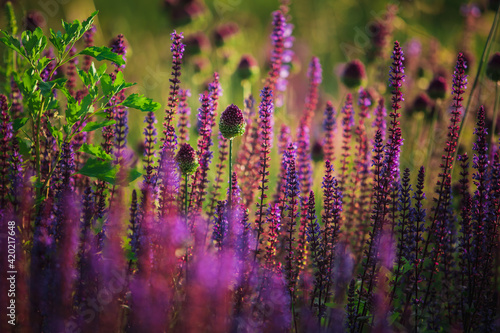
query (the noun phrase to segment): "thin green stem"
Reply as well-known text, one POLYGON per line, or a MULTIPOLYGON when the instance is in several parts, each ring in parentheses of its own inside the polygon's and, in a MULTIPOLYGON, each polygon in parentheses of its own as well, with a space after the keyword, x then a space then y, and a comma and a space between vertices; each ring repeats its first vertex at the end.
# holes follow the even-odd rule
POLYGON ((495 139, 496 124, 498 119, 499 99, 499 88, 500 82, 496 82, 495 85, 495 100, 493 114, 492 122, 491 137, 491 141, 490 149, 494 146, 496 142, 495 139))
MULTIPOLYGON (((184 175, 185 178, 184 197, 184 210, 186 226, 187 226, 188 222, 188 173, 184 175)), ((188 268, 189 250, 189 246, 190 245, 186 244, 185 263, 185 274, 186 282, 188 279, 188 268)))
POLYGON ((185 191, 184 210, 186 221, 187 223, 188 207, 188 176, 189 175, 185 174, 185 191))
POLYGON ((232 148, 233 138, 229 139, 229 158, 228 156, 229 164, 229 188, 228 199, 229 197, 228 204, 228 205, 231 209, 232 203, 232 148))

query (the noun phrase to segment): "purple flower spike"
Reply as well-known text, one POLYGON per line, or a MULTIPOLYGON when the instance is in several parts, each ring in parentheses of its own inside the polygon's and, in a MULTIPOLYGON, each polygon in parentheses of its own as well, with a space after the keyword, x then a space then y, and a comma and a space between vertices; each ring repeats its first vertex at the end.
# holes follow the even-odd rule
POLYGON ((193 174, 197 169, 199 165, 196 155, 195 150, 187 143, 183 143, 180 147, 175 159, 178 164, 182 174, 187 175, 193 174))
MULTIPOLYGON (((114 53, 115 53, 122 56, 123 60, 126 61, 126 57, 127 49, 123 34, 118 34, 112 41, 110 47, 114 53)), ((113 64, 115 65, 117 70, 121 70, 121 69, 125 68, 125 65, 119 66, 117 64, 113 64)))
POLYGON ((179 141, 182 143, 189 141, 189 132, 190 126, 189 117, 191 113, 191 110, 187 102, 187 98, 191 96, 190 90, 186 89, 180 89, 179 94, 179 118, 178 125, 180 134, 179 137, 179 141))
POLYGON ((12 125, 9 114, 8 109, 8 104, 7 99, 5 95, 0 95, 0 158, 0 169, 1 173, 0 178, 0 209, 5 207, 8 191, 7 186, 9 179, 9 170, 10 142, 12 138, 12 125))
POLYGON ((243 135, 245 131, 246 125, 243 114, 240 108, 233 104, 230 104, 221 115, 219 124, 219 128, 222 135, 227 139, 232 139, 235 137, 243 135))
POLYGON ((325 159, 333 162, 335 158, 334 151, 334 142, 336 130, 337 126, 335 117, 336 115, 336 111, 331 101, 328 101, 324 113, 323 128, 325 132, 324 147, 325 159))
POLYGON ((273 31, 271 35, 271 40, 273 45, 273 49, 271 55, 271 68, 269 72, 266 84, 273 92, 280 73, 282 63, 282 59, 284 51, 284 46, 286 21, 285 17, 281 11, 274 11, 273 14, 273 31))
POLYGON ((181 72, 181 67, 184 50, 184 45, 182 42, 183 37, 182 33, 177 33, 175 30, 171 35, 172 44, 170 50, 171 50, 173 59, 172 64, 172 77, 170 80, 171 83, 168 101, 168 107, 165 115, 163 127, 164 127, 164 135, 166 141, 170 140, 167 136, 169 127, 172 121, 177 107, 178 101, 178 96, 181 72))
POLYGON ((260 237, 264 230, 263 228, 265 212, 265 201, 267 197, 266 191, 268 190, 270 160, 270 156, 272 144, 271 140, 273 135, 273 97, 272 92, 268 86, 265 86, 262 91, 261 94, 262 99, 259 108, 259 120, 261 140, 261 145, 259 171, 259 182, 260 198, 257 203, 258 212, 256 214, 255 226, 256 234, 256 247, 255 256, 258 253, 261 240, 260 237))

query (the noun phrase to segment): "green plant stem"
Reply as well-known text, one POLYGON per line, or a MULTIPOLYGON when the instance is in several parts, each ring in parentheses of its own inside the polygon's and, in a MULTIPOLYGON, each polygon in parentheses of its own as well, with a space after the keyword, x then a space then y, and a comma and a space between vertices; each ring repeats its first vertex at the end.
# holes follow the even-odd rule
POLYGON ((229 139, 229 154, 228 158, 229 162, 229 186, 228 201, 228 205, 230 209, 232 206, 232 148, 233 138, 229 139))
POLYGON ((497 121, 499 104, 499 89, 500 81, 495 83, 495 100, 493 114, 492 122, 490 151, 496 143, 495 138, 496 125, 497 121))
POLYGON ((188 207, 188 176, 189 175, 185 174, 185 195, 184 206, 184 210, 186 221, 187 223, 188 207))
MULTIPOLYGON (((184 210, 186 226, 187 228, 188 220, 188 173, 183 176, 185 177, 185 181, 184 192, 185 192, 184 197, 184 210)), ((189 250, 189 246, 190 245, 186 244, 185 261, 185 274, 186 282, 188 279, 188 266, 189 250)))

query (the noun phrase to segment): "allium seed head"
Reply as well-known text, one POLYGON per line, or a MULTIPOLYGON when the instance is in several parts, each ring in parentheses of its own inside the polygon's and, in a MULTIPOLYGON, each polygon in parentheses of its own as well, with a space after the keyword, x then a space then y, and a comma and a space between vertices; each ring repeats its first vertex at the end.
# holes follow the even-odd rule
POLYGON ((183 143, 180 147, 175 159, 178 164, 180 170, 183 175, 188 175, 192 174, 198 169, 199 163, 197 159, 195 150, 187 143, 183 143))
POLYGON ((346 65, 342 74, 341 77, 342 82, 349 88, 356 88, 360 86, 366 78, 365 68, 362 62, 358 60, 353 60, 346 65))
POLYGON ((227 139, 231 139, 235 137, 240 136, 244 134, 246 125, 243 114, 240 108, 233 104, 230 104, 221 115, 219 124, 219 128, 222 135, 227 139))

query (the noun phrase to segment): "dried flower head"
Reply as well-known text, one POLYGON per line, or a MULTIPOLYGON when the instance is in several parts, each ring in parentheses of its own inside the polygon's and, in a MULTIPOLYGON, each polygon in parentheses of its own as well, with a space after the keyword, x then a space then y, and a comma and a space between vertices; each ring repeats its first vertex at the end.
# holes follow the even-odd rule
POLYGON ((189 175, 194 173, 197 169, 199 165, 198 159, 197 159, 195 150, 191 146, 191 145, 187 143, 183 143, 180 147, 175 159, 178 164, 180 170, 183 175, 189 175))
POLYGON ((341 77, 342 82, 349 88, 356 88, 360 86, 366 78, 365 68, 362 62, 356 59, 346 64, 341 77))
POLYGON ((227 139, 231 139, 235 137, 240 136, 244 134, 246 125, 243 114, 240 108, 233 104, 230 104, 221 115, 219 124, 219 128, 222 135, 227 139))

